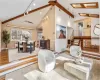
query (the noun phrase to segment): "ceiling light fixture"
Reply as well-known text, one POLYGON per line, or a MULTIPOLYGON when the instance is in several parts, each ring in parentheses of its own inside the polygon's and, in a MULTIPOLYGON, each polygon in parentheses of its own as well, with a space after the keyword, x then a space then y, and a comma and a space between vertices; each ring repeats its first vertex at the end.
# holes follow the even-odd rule
POLYGON ((59 24, 61 22, 61 18, 59 17, 57 17, 57 23, 59 24))
POLYGON ((79 13, 80 16, 90 17, 99 18, 99 14, 95 14, 83 13, 79 13))
POLYGON ((40 12, 40 16, 42 13, 43 12, 40 12))
POLYGON ((90 2, 86 3, 73 3, 70 5, 74 8, 98 8, 99 6, 98 7, 98 2, 90 2))
POLYGON ((31 8, 32 3, 34 6, 37 4, 33 3, 35 0, 32 0, 26 9, 24 13, 26 16, 26 12, 28 15, 29 11, 33 10, 31 8))
POLYGON ((33 7, 34 6, 37 4, 33 3, 33 7))

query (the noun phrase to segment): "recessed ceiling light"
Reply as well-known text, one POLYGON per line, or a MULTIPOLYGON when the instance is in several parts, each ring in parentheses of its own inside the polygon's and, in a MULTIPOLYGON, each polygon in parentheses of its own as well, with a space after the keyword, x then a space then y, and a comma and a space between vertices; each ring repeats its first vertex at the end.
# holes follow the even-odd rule
POLYGON ((40 16, 42 13, 43 12, 40 12, 40 16))
POLYGON ((92 6, 96 6, 95 2, 94 4, 84 4, 85 7, 92 6))
POLYGON ((74 8, 98 8, 98 2, 91 2, 87 3, 73 3, 70 5, 74 8))
POLYGON ((37 4, 33 3, 33 7, 34 6, 37 4))
POLYGON ((78 8, 82 6, 79 4, 72 4, 73 7, 77 7, 78 8))
POLYGON ((86 14, 84 13, 80 13, 81 16, 86 16, 86 14))
POLYGON ((57 23, 60 23, 61 22, 61 18, 59 17, 57 17, 57 23))

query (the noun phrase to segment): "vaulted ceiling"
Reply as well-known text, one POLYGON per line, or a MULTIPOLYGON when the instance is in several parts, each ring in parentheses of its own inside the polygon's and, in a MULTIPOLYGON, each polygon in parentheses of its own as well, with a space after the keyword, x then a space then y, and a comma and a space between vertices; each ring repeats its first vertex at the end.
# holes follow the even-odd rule
MULTIPOLYGON (((11 18, 21 14, 24 13, 27 8, 32 0, 0 0, 0 20, 3 21, 4 21, 11 18)), ((36 9, 37 8, 45 5, 49 3, 47 2, 50 0, 34 0, 34 3, 37 5, 33 6, 35 5, 31 6, 31 9, 36 9)))
MULTIPOLYGON (((9 19, 24 13, 27 8, 32 0, 0 0, 0 20, 3 22, 9 19)), ((79 15, 79 13, 95 14, 99 14, 100 7, 98 8, 93 8, 95 9, 91 8, 92 9, 88 8, 89 9, 83 8, 74 8, 70 5, 73 3, 85 3, 94 2, 98 2, 98 7, 100 4, 100 0, 56 0, 60 4, 67 10, 71 12, 75 17, 73 18, 79 18, 79 17, 85 18, 79 15)), ((35 26, 39 24, 42 19, 46 14, 49 10, 50 8, 51 7, 47 7, 45 8, 44 8, 35 12, 32 13, 27 16, 23 16, 19 18, 18 18, 15 20, 14 20, 10 22, 16 24, 14 25, 27 26, 35 26), (24 23, 27 22, 29 23, 24 23), (29 24, 30 23, 32 24, 29 24)), ((33 10, 45 5, 47 5, 50 0, 39 0, 34 0, 33 5, 31 5, 31 10, 33 10), (34 4, 35 2, 35 6, 34 4)), ((53 0, 51 0, 51 1, 55 1, 53 0)))
MULTIPOLYGON (((78 13, 84 13, 95 14, 99 14, 100 6, 100 0, 58 0, 58 2, 71 12, 74 14, 75 18, 78 18, 83 16, 78 15, 80 14, 78 13), (70 5, 73 3, 89 3, 90 2, 98 2, 98 4, 99 8, 94 8, 96 9, 92 8, 87 8, 89 9, 85 8, 74 8, 70 5)), ((84 18, 85 17, 83 17, 83 18, 84 18)))

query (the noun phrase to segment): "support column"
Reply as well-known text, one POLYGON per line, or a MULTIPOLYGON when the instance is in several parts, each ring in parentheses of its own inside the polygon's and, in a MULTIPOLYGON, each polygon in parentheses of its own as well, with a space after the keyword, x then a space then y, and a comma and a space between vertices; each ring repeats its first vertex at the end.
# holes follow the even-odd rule
POLYGON ((1 51, 1 20, 0 22, 0 53, 1 51))

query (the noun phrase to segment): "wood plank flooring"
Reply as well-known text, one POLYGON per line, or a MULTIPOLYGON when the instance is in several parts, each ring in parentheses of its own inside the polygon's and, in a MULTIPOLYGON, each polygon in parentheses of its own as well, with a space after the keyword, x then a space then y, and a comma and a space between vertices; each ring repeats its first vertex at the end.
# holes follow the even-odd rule
MULTIPOLYGON (((15 65, 16 64, 9 66, 5 67, 1 69, 0 68, 0 73, 2 73, 2 72, 10 70, 23 65, 33 62, 37 61, 37 60, 36 56, 32 56, 34 57, 31 56, 31 57, 32 59, 19 63, 15 65)), ((19 60, 20 61, 27 59, 29 59, 29 57, 19 60)))
POLYGON ((0 65, 4 65, 8 63, 9 63, 9 61, 8 50, 2 50, 0 54, 0 65))

